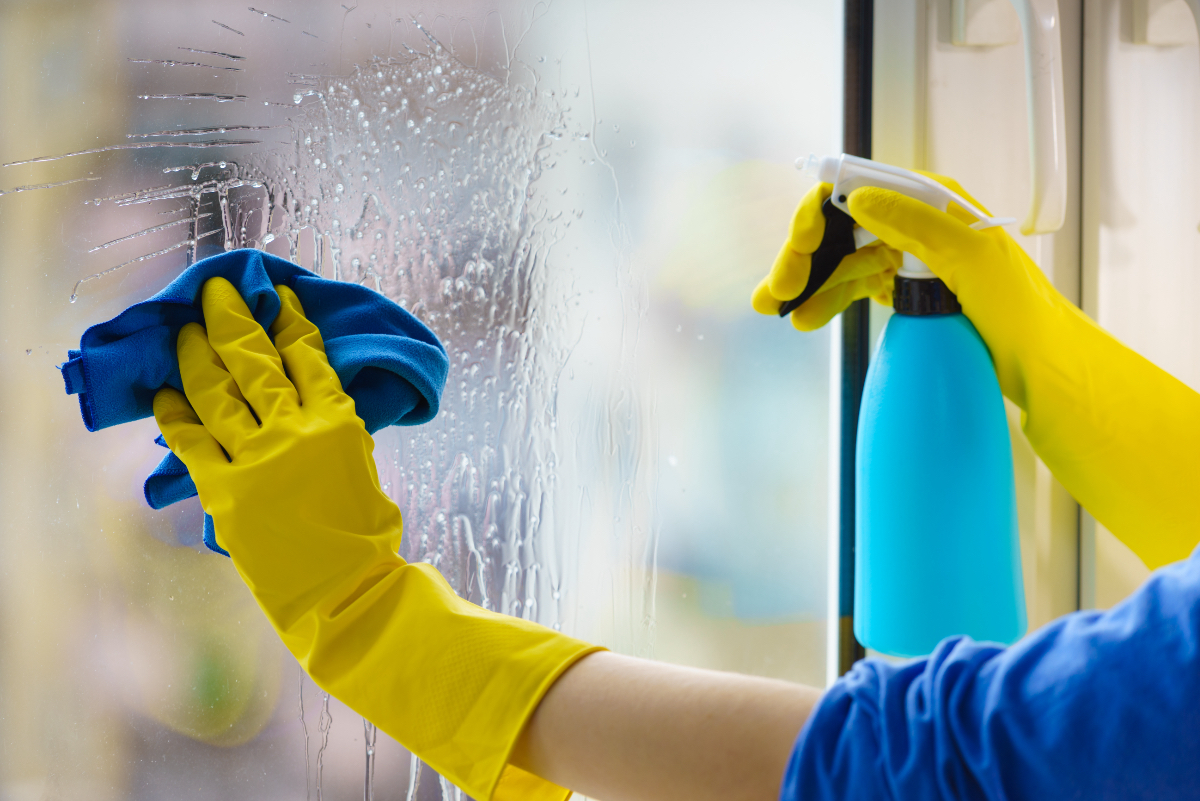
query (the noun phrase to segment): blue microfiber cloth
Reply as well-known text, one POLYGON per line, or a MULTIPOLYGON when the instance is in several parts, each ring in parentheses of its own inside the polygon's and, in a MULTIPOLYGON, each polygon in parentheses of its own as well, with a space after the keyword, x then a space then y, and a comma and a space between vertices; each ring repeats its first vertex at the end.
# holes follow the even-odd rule
MULTIPOLYGON (((61 370, 68 394, 78 394, 82 418, 89 432, 151 416, 154 395, 166 385, 183 390, 176 354, 177 332, 188 322, 204 323, 199 294, 208 278, 223 276, 237 288, 257 321, 267 330, 280 311, 280 301, 273 285, 285 284, 296 293, 309 320, 320 330, 329 360, 370 434, 389 425, 417 425, 435 417, 450 365, 444 348, 432 332, 407 311, 379 293, 359 285, 323 279, 281 258, 257 250, 243 249, 214 256, 195 263, 158 294, 125 310, 112 320, 92 326, 83 334, 79 350, 71 350, 61 370)), ((157 509, 198 494, 185 465, 170 452, 146 480, 143 491, 150 507, 157 509)), ((211 550, 229 555, 216 544, 211 518, 205 515, 204 542, 211 550)), ((161 436, 155 441, 166 448, 161 436)))

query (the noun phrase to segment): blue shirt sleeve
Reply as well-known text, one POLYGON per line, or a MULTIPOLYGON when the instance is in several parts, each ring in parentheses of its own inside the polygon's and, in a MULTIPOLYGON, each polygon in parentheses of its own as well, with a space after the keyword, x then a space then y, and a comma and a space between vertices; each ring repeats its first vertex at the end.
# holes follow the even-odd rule
POLYGON ((1137 592, 1108 612, 1078 612, 1058 619, 1007 648, 964 638, 948 638, 927 658, 897 665, 871 659, 860 662, 828 691, 801 732, 784 777, 781 801, 855 801, 859 799, 1030 799, 1107 801, 1193 799, 1200 797, 1200 555, 1200 549, 1186 561, 1157 570, 1137 592))

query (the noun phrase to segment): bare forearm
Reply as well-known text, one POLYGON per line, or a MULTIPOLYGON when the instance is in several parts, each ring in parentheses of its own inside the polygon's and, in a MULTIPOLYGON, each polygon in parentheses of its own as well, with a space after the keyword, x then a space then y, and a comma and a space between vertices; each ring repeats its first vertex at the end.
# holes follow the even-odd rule
POLYGON ((527 726, 511 759, 517 766, 600 801, 708 801, 775 801, 794 741, 821 694, 814 688, 773 680, 675 666, 603 652, 584 658, 560 678, 546 695, 527 726))

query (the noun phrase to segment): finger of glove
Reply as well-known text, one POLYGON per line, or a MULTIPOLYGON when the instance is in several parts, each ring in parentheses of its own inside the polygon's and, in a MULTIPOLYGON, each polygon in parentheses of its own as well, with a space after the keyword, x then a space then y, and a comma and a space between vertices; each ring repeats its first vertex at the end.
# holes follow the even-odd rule
POLYGON ((807 286, 811 270, 811 254, 794 250, 790 242, 783 245, 774 262, 766 280, 766 286, 772 297, 780 301, 787 301, 800 295, 807 286))
POLYGON ((872 296, 878 293, 881 279, 875 275, 830 287, 815 295, 803 305, 792 312, 791 321, 794 327, 802 331, 813 331, 825 325, 835 316, 856 300, 872 296))
POLYGON ((825 231, 825 219, 821 210, 823 202, 831 193, 833 186, 821 183, 811 188, 801 200, 791 222, 788 239, 780 249, 768 277, 769 292, 778 300, 786 301, 802 293, 808 282, 811 266, 811 255, 819 247, 825 231))
POLYGON ((179 332, 177 352, 184 389, 188 400, 206 429, 220 444, 230 456, 235 458, 246 438, 260 428, 235 379, 227 369, 220 356, 212 347, 204 327, 190 322, 179 332))
POLYGON ((800 331, 813 331, 825 325, 835 316, 846 308, 854 298, 854 283, 849 283, 830 288, 817 294, 791 313, 790 318, 793 326, 800 331))
MULTIPOLYGON (((880 243, 864 247, 844 258, 820 290, 793 314, 793 324, 805 331, 821 326, 845 307, 837 308, 837 299, 848 297, 843 293, 828 294, 833 290, 843 284, 859 282, 870 279, 870 286, 876 288, 869 294, 876 294, 885 284, 890 297, 891 283, 900 264, 900 254, 880 243), (817 305, 807 312, 803 310, 815 301, 817 305)), ((777 314, 782 301, 774 296, 765 278, 756 289, 752 297, 752 306, 761 314, 777 314)), ((866 295, 856 294, 845 301, 846 305, 852 300, 866 295)), ((800 295, 799 290, 788 298, 800 295)))
POLYGON ((872 277, 884 278, 889 283, 901 265, 902 255, 897 251, 888 247, 882 242, 877 242, 859 249, 843 259, 819 292, 840 284, 853 282, 872 277))
POLYGON ((863 187, 852 192, 848 200, 851 213, 856 220, 892 248, 913 254, 942 279, 953 292, 957 292, 957 269, 966 261, 965 257, 991 242, 987 234, 972 229, 962 221, 929 205, 896 192, 876 187, 863 187))
POLYGON ((752 294, 751 301, 752 308, 758 313, 766 315, 778 315, 782 302, 771 293, 769 285, 769 278, 764 278, 757 286, 752 294))
POLYGON ((302 404, 318 403, 322 400, 342 396, 343 390, 338 375, 329 363, 320 332, 314 323, 307 319, 300 300, 290 288, 284 285, 275 286, 281 301, 281 310, 270 330, 288 375, 295 386, 302 404))
POLYGON ((788 244, 795 252, 812 254, 818 248, 824 236, 825 218, 822 209, 823 203, 832 193, 833 185, 826 183, 819 183, 809 189, 800 202, 790 224, 788 244))
POLYGON ((161 433, 171 451, 188 466, 189 471, 201 471, 207 466, 228 464, 228 460, 220 445, 204 426, 185 396, 173 388, 162 388, 155 396, 153 402, 154 417, 161 433))
POLYGON ((867 278, 864 282, 864 297, 869 297, 884 305, 892 305, 894 282, 894 273, 888 274, 878 274, 867 278))
POLYGON ((209 341, 260 420, 266 421, 275 415, 299 408, 299 399, 295 387, 288 378, 277 350, 267 333, 255 319, 235 287, 224 278, 216 277, 206 281, 202 291, 202 301, 209 341))

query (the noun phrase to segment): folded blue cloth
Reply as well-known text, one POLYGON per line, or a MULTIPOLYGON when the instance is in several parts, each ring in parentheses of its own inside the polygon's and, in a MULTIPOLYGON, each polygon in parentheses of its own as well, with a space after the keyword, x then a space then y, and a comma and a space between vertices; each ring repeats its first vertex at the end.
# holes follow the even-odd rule
MULTIPOLYGON (((308 318, 320 329, 328 357, 370 434, 389 425, 417 425, 435 417, 449 369, 447 354, 435 335, 411 314, 381 294, 360 285, 327 280, 282 259, 260 251, 245 249, 220 254, 195 263, 154 297, 130 307, 110 321, 90 327, 82 336, 80 350, 69 350, 68 361, 60 366, 68 394, 78 394, 82 418, 89 432, 151 416, 154 394, 166 385, 183 391, 176 354, 177 332, 188 322, 204 322, 199 298, 203 283, 214 276, 224 277, 238 289, 258 323, 268 329, 280 311, 280 300, 273 286, 285 284, 296 293, 308 318)), ((155 510, 198 494, 185 465, 170 452, 147 479, 143 488, 148 504, 155 510)), ((206 514, 204 540, 210 549, 224 554, 215 541, 211 520, 206 514)))

